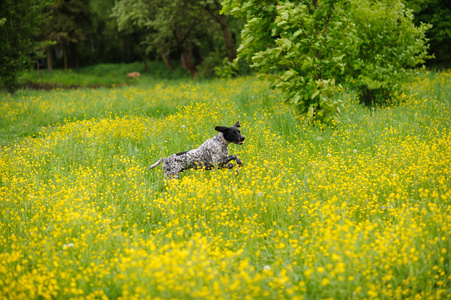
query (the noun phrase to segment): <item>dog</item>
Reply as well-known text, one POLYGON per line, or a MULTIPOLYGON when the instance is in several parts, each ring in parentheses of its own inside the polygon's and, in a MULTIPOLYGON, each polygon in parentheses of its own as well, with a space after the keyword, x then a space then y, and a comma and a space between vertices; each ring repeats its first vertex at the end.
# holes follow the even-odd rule
POLYGON ((235 155, 229 155, 228 146, 231 143, 242 145, 245 139, 238 128, 241 126, 238 120, 233 127, 216 126, 215 130, 219 132, 216 136, 206 141, 199 147, 195 149, 175 154, 165 158, 162 158, 148 168, 152 169, 162 163, 163 172, 166 180, 179 178, 179 173, 188 169, 204 169, 209 170, 215 168, 226 168, 230 169, 235 166, 229 162, 235 160, 239 167, 243 165, 240 159, 235 155))

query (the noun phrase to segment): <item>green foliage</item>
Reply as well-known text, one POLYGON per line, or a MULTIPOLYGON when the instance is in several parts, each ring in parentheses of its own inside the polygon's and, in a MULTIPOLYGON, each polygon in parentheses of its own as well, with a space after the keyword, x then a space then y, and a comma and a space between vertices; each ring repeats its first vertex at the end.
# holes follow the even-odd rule
POLYGON ((384 105, 399 88, 399 83, 406 75, 406 69, 422 63, 431 56, 427 54, 427 40, 424 33, 432 26, 426 24, 414 25, 412 12, 404 7, 401 0, 384 0, 380 1, 368 0, 351 0, 350 12, 352 19, 355 24, 358 38, 358 47, 345 49, 347 66, 345 70, 345 76, 352 86, 358 91, 361 102, 368 105, 373 104, 384 105))
POLYGON ((354 26, 346 14, 347 1, 323 1, 319 4, 316 0, 303 3, 297 3, 270 1, 263 3, 251 1, 237 1, 232 0, 223 2, 224 10, 238 16, 246 17, 247 21, 242 32, 242 43, 238 50, 240 56, 252 61, 252 66, 263 75, 270 73, 273 87, 281 90, 285 100, 297 106, 301 112, 308 115, 308 120, 329 124, 339 123, 341 101, 332 98, 341 88, 332 77, 335 72, 343 71, 345 65, 343 61, 345 51, 354 46, 355 39, 354 26))
POLYGON ((11 92, 15 91, 17 87, 17 77, 19 72, 27 68, 31 63, 33 55, 36 49, 37 42, 32 39, 32 33, 36 26, 44 22, 47 14, 43 13, 43 9, 51 1, 23 0, 25 1, 7 0, 3 0, 0 6, 0 62, 0 86, 11 92))
POLYGON ((231 62, 226 58, 224 58, 223 61, 222 65, 214 67, 214 71, 216 76, 220 78, 231 78, 236 75, 237 75, 239 71, 238 66, 238 60, 233 61, 235 62, 231 62))
POLYGON ((124 0, 120 0, 122 1, 117 1, 115 5, 112 10, 112 16, 116 19, 118 30, 125 33, 129 33, 138 32, 144 30, 146 23, 148 23, 154 12, 151 10, 151 6, 147 5, 146 1, 140 0, 136 1, 124 0))
POLYGON ((180 55, 182 67, 189 71, 193 78, 198 71, 198 67, 206 60, 199 77, 212 77, 213 69, 217 64, 212 66, 213 62, 221 63, 223 57, 227 56, 232 61, 235 52, 228 22, 226 17, 219 14, 220 5, 218 0, 160 0, 152 1, 138 0, 134 1, 126 0, 119 0, 113 9, 113 17, 117 20, 119 30, 125 32, 139 34, 142 46, 146 47, 147 52, 156 51, 171 69, 169 57, 176 55, 180 55), (216 59, 218 52, 222 53, 220 59, 216 59))
POLYGON ((50 13, 52 18, 46 21, 41 28, 42 32, 47 38, 47 39, 55 41, 64 46, 65 46, 71 43, 77 43, 86 39, 90 32, 90 24, 89 13, 84 2, 80 0, 68 0, 57 2, 46 8, 50 13))
MULTIPOLYGON (((185 66, 192 71, 192 76, 195 72, 194 63, 190 54, 192 49, 192 45, 198 43, 195 36, 195 32, 201 28, 205 19, 200 13, 196 1, 177 1, 159 0, 151 3, 144 0, 133 1, 127 0, 122 0, 117 2, 114 8, 112 16, 116 18, 119 30, 125 32, 139 34, 142 46, 146 47, 148 53, 155 49, 165 60, 174 50, 182 52, 182 60, 185 66)), ((204 27, 209 28, 212 26, 205 26, 204 27)))
MULTIPOLYGON (((46 49, 49 53, 51 48, 46 48, 52 45, 56 45, 62 50, 64 59, 64 68, 68 69, 68 61, 71 61, 75 68, 79 68, 80 64, 80 59, 79 44, 83 41, 87 40, 88 37, 92 35, 91 28, 91 20, 87 6, 83 0, 66 0, 62 1, 57 1, 45 8, 45 10, 51 16, 42 25, 34 30, 34 34, 39 41, 51 41, 53 44, 45 44, 39 48, 46 49)), ((53 70, 51 56, 47 60, 49 72, 53 70)))
POLYGON ((129 34, 120 34, 118 31, 116 20, 111 17, 112 9, 116 1, 106 0, 88 0, 86 6, 89 13, 90 24, 89 33, 89 39, 78 42, 78 47, 80 54, 80 60, 83 66, 90 64, 111 63, 129 63, 135 61, 139 56, 139 52, 136 46, 137 41, 129 34))
POLYGON ((218 66, 222 65, 223 61, 228 59, 224 59, 224 56, 222 52, 223 51, 211 51, 208 55, 208 56, 204 58, 202 62, 197 68, 198 72, 196 74, 196 78, 199 79, 211 79, 217 77, 218 77, 215 70, 218 66))
POLYGON ((408 8, 412 9, 415 17, 414 21, 417 26, 421 25, 423 23, 428 23, 432 25, 432 28, 426 32, 426 37, 429 39, 430 45, 429 53, 434 55, 436 59, 428 61, 428 64, 437 66, 450 67, 451 65, 451 43, 449 42, 451 39, 451 8, 449 0, 404 0, 404 2, 408 8))

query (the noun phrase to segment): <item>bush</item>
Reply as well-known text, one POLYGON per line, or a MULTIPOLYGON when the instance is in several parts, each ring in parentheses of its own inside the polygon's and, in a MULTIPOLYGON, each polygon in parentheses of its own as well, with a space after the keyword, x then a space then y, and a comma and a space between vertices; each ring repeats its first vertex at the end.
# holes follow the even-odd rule
POLYGON ((222 51, 212 51, 202 62, 197 68, 196 78, 205 79, 210 79, 216 77, 216 75, 215 68, 220 65, 222 65, 222 62, 224 58, 224 55, 220 52, 222 51))
POLYGON ((343 59, 345 50, 354 45, 355 36, 352 23, 346 15, 347 1, 327 0, 320 3, 314 0, 301 3, 270 1, 256 3, 248 1, 243 5, 242 1, 223 1, 224 9, 237 16, 245 17, 247 21, 242 32, 242 42, 238 50, 240 57, 244 57, 253 63, 251 67, 255 68, 264 77, 268 74, 274 88, 281 90, 286 101, 298 107, 302 114, 306 114, 309 121, 330 124, 339 123, 341 101, 334 100, 333 95, 342 88, 336 85, 333 76, 333 71, 339 71, 344 69, 343 59))
POLYGON ((422 24, 418 27, 414 26, 412 11, 405 8, 401 0, 383 0, 379 1, 369 0, 350 0, 350 15, 356 27, 358 46, 354 48, 347 48, 345 57, 346 67, 344 75, 353 88, 359 93, 360 101, 368 105, 383 105, 387 103, 395 91, 399 90, 399 83, 407 74, 405 69, 424 63, 425 59, 432 58, 427 53, 428 44, 424 34, 431 26, 427 24, 422 24))

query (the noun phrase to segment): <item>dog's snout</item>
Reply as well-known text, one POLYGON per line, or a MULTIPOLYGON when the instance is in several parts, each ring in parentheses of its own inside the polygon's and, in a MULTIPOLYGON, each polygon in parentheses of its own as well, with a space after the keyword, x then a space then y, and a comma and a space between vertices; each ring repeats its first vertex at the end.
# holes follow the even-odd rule
POLYGON ((246 139, 245 138, 243 135, 241 138, 241 142, 242 142, 246 139))

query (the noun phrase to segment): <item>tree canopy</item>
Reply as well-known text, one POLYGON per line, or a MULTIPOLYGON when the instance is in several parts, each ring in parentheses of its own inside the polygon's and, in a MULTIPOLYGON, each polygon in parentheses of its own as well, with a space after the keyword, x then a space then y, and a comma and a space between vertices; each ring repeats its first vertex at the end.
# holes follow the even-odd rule
POLYGON ((217 0, 158 0, 154 1, 142 0, 121 0, 116 2, 112 16, 116 18, 119 31, 139 34, 140 38, 140 45, 148 51, 156 50, 169 68, 173 68, 168 58, 171 54, 178 53, 181 59, 182 66, 189 71, 193 78, 197 72, 197 67, 212 49, 211 44, 220 30, 223 36, 223 42, 226 55, 231 61, 235 58, 236 54, 233 40, 231 36, 226 16, 219 14, 220 4, 217 0))

